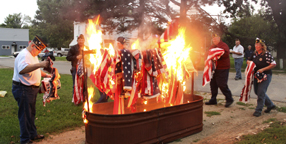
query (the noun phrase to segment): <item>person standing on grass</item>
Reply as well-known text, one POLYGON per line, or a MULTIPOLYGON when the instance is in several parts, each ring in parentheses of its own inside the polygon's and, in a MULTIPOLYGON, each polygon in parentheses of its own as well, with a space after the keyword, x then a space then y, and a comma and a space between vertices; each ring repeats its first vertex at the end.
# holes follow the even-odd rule
POLYGON ((229 75, 230 63, 229 52, 229 48, 226 43, 223 42, 218 34, 213 34, 213 39, 212 37, 213 44, 210 48, 210 49, 215 48, 219 48, 224 49, 225 53, 217 60, 217 65, 215 71, 212 78, 210 82, 211 93, 212 95, 211 99, 207 102, 204 104, 209 105, 216 105, 217 103, 216 97, 217 97, 218 92, 218 88, 220 88, 220 89, 225 96, 226 102, 225 107, 229 107, 233 102, 232 94, 227 84, 229 75))
POLYGON ((241 68, 243 63, 244 53, 244 49, 242 45, 240 45, 240 41, 241 40, 237 39, 235 41, 235 46, 234 46, 232 51, 231 51, 233 59, 234 57, 234 62, 236 73, 235 80, 237 80, 242 79, 241 72, 241 68))
POLYGON ((51 77, 51 75, 44 72, 39 68, 49 67, 49 61, 44 61, 40 63, 37 56, 46 46, 42 39, 40 39, 37 35, 25 50, 24 48, 18 55, 15 60, 13 77, 12 90, 13 95, 18 104, 19 109, 18 112, 18 116, 20 127, 20 140, 21 144, 32 143, 32 140, 43 139, 45 135, 38 135, 37 130, 35 125, 36 105, 36 99, 39 88, 41 77, 51 77))
POLYGON ((257 117, 261 116, 261 112, 265 104, 268 108, 263 112, 268 113, 273 109, 276 107, 270 99, 266 93, 268 87, 271 81, 272 77, 272 73, 271 69, 273 69, 276 65, 276 63, 271 54, 267 50, 267 48, 264 41, 258 38, 257 37, 255 44, 255 51, 247 62, 248 64, 251 60, 252 61, 254 62, 256 66, 254 69, 255 76, 254 83, 254 91, 257 96, 258 96, 257 101, 257 106, 253 115, 257 117))
POLYGON ((73 83, 73 96, 74 94, 75 77, 76 76, 77 70, 76 66, 77 66, 78 61, 82 59, 82 53, 81 55, 83 48, 84 50, 85 44, 84 46, 85 40, 84 35, 82 34, 80 34, 77 39, 77 44, 73 46, 72 45, 67 55, 66 59, 71 62, 72 67, 70 71, 71 71, 73 83))

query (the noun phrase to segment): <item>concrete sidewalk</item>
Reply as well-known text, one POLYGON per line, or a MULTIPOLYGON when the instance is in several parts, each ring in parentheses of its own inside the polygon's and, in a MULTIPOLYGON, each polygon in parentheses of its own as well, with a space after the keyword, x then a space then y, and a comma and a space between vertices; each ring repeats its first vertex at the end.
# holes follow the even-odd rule
MULTIPOLYGON (((271 100, 276 101, 282 102, 286 102, 286 75, 284 74, 273 74, 272 76, 272 80, 268 88, 267 93, 271 100)), ((231 91, 233 96, 240 96, 241 92, 245 82, 245 79, 244 72, 242 72, 242 80, 234 80, 235 74, 234 72, 230 72, 229 74, 228 85, 231 91)), ((206 92, 211 92, 210 90, 210 86, 209 82, 205 87, 202 87, 202 79, 203 71, 199 71, 197 77, 195 73, 194 88, 195 91, 206 92)), ((190 78, 187 83, 187 90, 191 90, 191 78, 190 78)), ((257 97, 254 93, 253 85, 250 96, 250 97, 256 99, 257 97)), ((220 90, 219 89, 219 94, 222 94, 220 90)))

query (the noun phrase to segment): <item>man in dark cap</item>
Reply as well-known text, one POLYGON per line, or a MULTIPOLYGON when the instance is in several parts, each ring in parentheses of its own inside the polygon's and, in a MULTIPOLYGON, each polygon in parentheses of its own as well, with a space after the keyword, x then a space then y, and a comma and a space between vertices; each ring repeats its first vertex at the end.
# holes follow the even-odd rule
POLYGON ((225 107, 229 107, 233 102, 232 94, 227 84, 229 75, 230 63, 229 52, 230 54, 229 48, 226 43, 222 42, 220 37, 219 34, 215 33, 212 36, 213 45, 210 48, 210 49, 215 48, 219 48, 224 49, 225 53, 217 60, 217 63, 216 68, 210 83, 212 97, 211 98, 209 101, 209 102, 204 103, 207 105, 216 105, 217 103, 216 97, 217 97, 218 92, 218 88, 220 88, 220 89, 225 96, 226 102, 225 107))
POLYGON ((118 37, 117 39, 117 43, 118 49, 124 49, 125 47, 126 39, 123 37, 118 37))
POLYGON ((66 59, 69 61, 71 61, 71 65, 72 65, 71 71, 73 82, 73 95, 74 93, 75 76, 76 74, 76 66, 78 62, 78 61, 82 59, 82 50, 84 49, 85 45, 84 46, 85 40, 84 35, 82 34, 80 34, 77 39, 77 44, 73 46, 72 45, 67 55, 66 59))
POLYGON ((36 37, 30 42, 28 47, 22 50, 15 59, 12 89, 13 94, 15 99, 18 103, 19 110, 18 111, 18 116, 20 127, 20 140, 21 144, 24 143, 32 143, 32 140, 43 139, 45 135, 38 135, 37 130, 35 124, 35 116, 36 112, 35 107, 36 103, 36 99, 39 88, 41 77, 51 77, 51 75, 44 72, 39 68, 44 68, 50 66, 48 61, 39 62, 37 55, 47 46, 38 36, 34 36, 36 37))

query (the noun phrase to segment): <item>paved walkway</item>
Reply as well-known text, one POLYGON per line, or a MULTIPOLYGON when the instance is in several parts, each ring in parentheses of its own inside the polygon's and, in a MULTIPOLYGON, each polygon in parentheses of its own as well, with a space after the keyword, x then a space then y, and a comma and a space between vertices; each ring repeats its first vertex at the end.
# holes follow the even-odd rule
MULTIPOLYGON (((286 74, 273 74, 272 76, 272 80, 268 88, 267 93, 271 100, 276 101, 282 102, 286 102, 286 74)), ((235 74, 234 72, 230 72, 229 76, 228 85, 234 97, 235 96, 240 96, 242 89, 244 85, 245 80, 244 71, 242 74, 242 80, 234 80, 235 74)), ((204 87, 202 87, 202 71, 198 71, 198 76, 195 75, 194 88, 195 91, 208 92, 210 92, 210 84, 208 84, 204 87)), ((253 86, 252 88, 250 96, 250 97, 256 99, 257 97, 254 93, 253 86)), ((189 79, 187 83, 187 90, 190 90, 191 88, 191 79, 189 79)), ((219 93, 222 94, 220 90, 219 89, 219 93)))

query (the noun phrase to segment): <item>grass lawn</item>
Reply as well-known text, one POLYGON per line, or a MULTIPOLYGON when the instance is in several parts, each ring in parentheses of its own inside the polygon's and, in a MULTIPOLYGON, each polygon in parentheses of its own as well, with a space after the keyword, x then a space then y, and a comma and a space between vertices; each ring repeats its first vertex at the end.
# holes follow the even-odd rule
POLYGON ((63 57, 55 57, 56 61, 67 61, 65 56, 63 57))
POLYGON ((286 122, 280 122, 274 119, 270 119, 265 122, 273 121, 271 122, 273 122, 270 126, 270 127, 259 133, 255 135, 247 135, 242 137, 242 140, 237 144, 247 144, 264 143, 281 144, 286 142, 286 135, 285 137, 286 129, 286 122))
MULTIPOLYGON (((47 136, 47 133, 56 133, 75 128, 75 127, 84 126, 81 116, 83 107, 83 105, 76 106, 71 102, 72 98, 72 79, 71 75, 67 75, 61 74, 61 89, 58 90, 59 99, 46 104, 46 107, 43 106, 42 99, 43 94, 38 94, 36 105, 36 119, 35 123, 37 127, 38 134, 43 134, 47 136)), ((7 144, 12 142, 19 143, 20 139, 20 131, 18 117, 17 119, 18 109, 17 103, 15 100, 11 91, 12 87, 12 83, 13 69, 0 69, 0 91, 7 91, 6 97, 2 98, 0 96, 0 144, 7 144)), ((97 90, 93 100, 95 101, 100 97, 97 90)), ((94 86, 90 80, 88 80, 88 86, 90 85, 94 86)))

